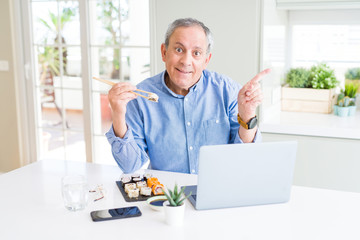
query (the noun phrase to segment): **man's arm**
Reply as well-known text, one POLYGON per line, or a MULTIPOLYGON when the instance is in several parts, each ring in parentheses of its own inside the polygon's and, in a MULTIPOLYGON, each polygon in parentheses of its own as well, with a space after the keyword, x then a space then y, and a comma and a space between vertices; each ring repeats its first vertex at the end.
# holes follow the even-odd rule
POLYGON ((125 118, 127 103, 137 97, 132 91, 137 88, 129 83, 122 82, 115 85, 109 90, 108 97, 111 108, 112 115, 113 125, 115 136, 122 138, 124 137, 127 130, 126 122, 125 118))
POLYGON ((149 158, 144 147, 142 149, 136 142, 131 128, 128 130, 123 138, 116 137, 112 127, 106 134, 107 139, 111 146, 112 154, 116 162, 120 168, 124 173, 130 173, 135 171, 141 168, 149 159, 149 158))
POLYGON ((128 128, 125 117, 126 113, 127 106, 130 101, 137 97, 134 93, 129 92, 137 88, 129 83, 118 83, 111 88, 108 95, 109 100, 111 107, 112 113, 113 125, 111 129, 106 134, 108 140, 111 146, 112 150, 112 154, 115 160, 123 172, 127 173, 132 172, 140 168, 148 159, 148 157, 144 148, 139 147, 134 138, 133 133, 131 128, 128 128))

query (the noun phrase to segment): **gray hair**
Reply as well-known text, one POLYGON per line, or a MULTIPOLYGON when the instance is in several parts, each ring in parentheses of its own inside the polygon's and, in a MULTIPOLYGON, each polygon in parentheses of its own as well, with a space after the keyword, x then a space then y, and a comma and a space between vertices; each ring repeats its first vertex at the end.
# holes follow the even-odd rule
POLYGON ((207 27, 201 22, 195 19, 191 18, 184 18, 182 19, 178 19, 171 23, 168 28, 165 35, 165 45, 166 49, 168 48, 169 44, 169 40, 171 36, 176 29, 180 27, 186 27, 197 26, 201 27, 204 31, 206 35, 208 43, 207 52, 208 55, 210 53, 214 43, 213 37, 211 32, 209 28, 207 27))

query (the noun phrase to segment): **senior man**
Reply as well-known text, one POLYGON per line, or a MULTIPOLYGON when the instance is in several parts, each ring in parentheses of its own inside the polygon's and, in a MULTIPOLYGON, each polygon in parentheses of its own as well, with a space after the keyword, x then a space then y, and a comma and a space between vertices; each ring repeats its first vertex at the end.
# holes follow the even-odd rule
POLYGON ((259 80, 271 70, 268 69, 258 74, 242 87, 237 83, 224 75, 206 70, 208 64, 211 58, 211 50, 213 43, 212 35, 208 27, 198 20, 190 18, 176 20, 169 26, 165 37, 165 41, 161 46, 161 54, 166 70, 157 75, 144 80, 136 86, 126 82, 118 83, 111 88, 108 95, 112 111, 113 126, 106 135, 112 148, 112 153, 120 168, 126 173, 134 172, 150 160, 149 168, 153 169, 196 174, 198 170, 198 160, 199 148, 203 145, 226 144, 257 142, 261 141, 261 135, 257 128, 256 109, 262 100, 262 95, 259 80), (152 102, 136 96, 132 91, 136 88, 155 93, 159 96, 159 102, 152 102))

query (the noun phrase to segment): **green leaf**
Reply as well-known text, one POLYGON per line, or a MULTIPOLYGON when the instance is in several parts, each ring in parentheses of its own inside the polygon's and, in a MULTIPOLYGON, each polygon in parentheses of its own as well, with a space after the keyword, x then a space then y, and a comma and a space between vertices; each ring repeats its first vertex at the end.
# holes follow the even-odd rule
POLYGON ((177 196, 178 194, 178 188, 177 184, 175 184, 174 191, 174 195, 177 196))
POLYGON ((168 188, 169 194, 173 200, 175 197, 174 193, 169 189, 168 188))
POLYGON ((177 204, 177 206, 178 206, 182 204, 184 200, 190 197, 192 193, 191 191, 190 193, 181 200, 175 204, 177 204))
POLYGON ((174 200, 172 199, 170 195, 169 196, 163 188, 162 190, 163 192, 167 198, 170 204, 170 205, 175 206, 177 206, 174 200))
POLYGON ((185 187, 186 186, 182 187, 180 192, 179 195, 182 195, 184 193, 185 187))

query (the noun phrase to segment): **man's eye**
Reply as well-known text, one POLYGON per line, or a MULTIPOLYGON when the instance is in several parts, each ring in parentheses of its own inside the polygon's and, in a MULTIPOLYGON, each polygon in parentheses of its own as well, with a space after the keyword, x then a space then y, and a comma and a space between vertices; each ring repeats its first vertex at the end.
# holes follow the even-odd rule
POLYGON ((175 48, 176 52, 177 52, 181 53, 182 51, 182 49, 180 48, 175 48))
POLYGON ((194 54, 196 56, 201 56, 201 52, 199 51, 195 51, 194 54))

